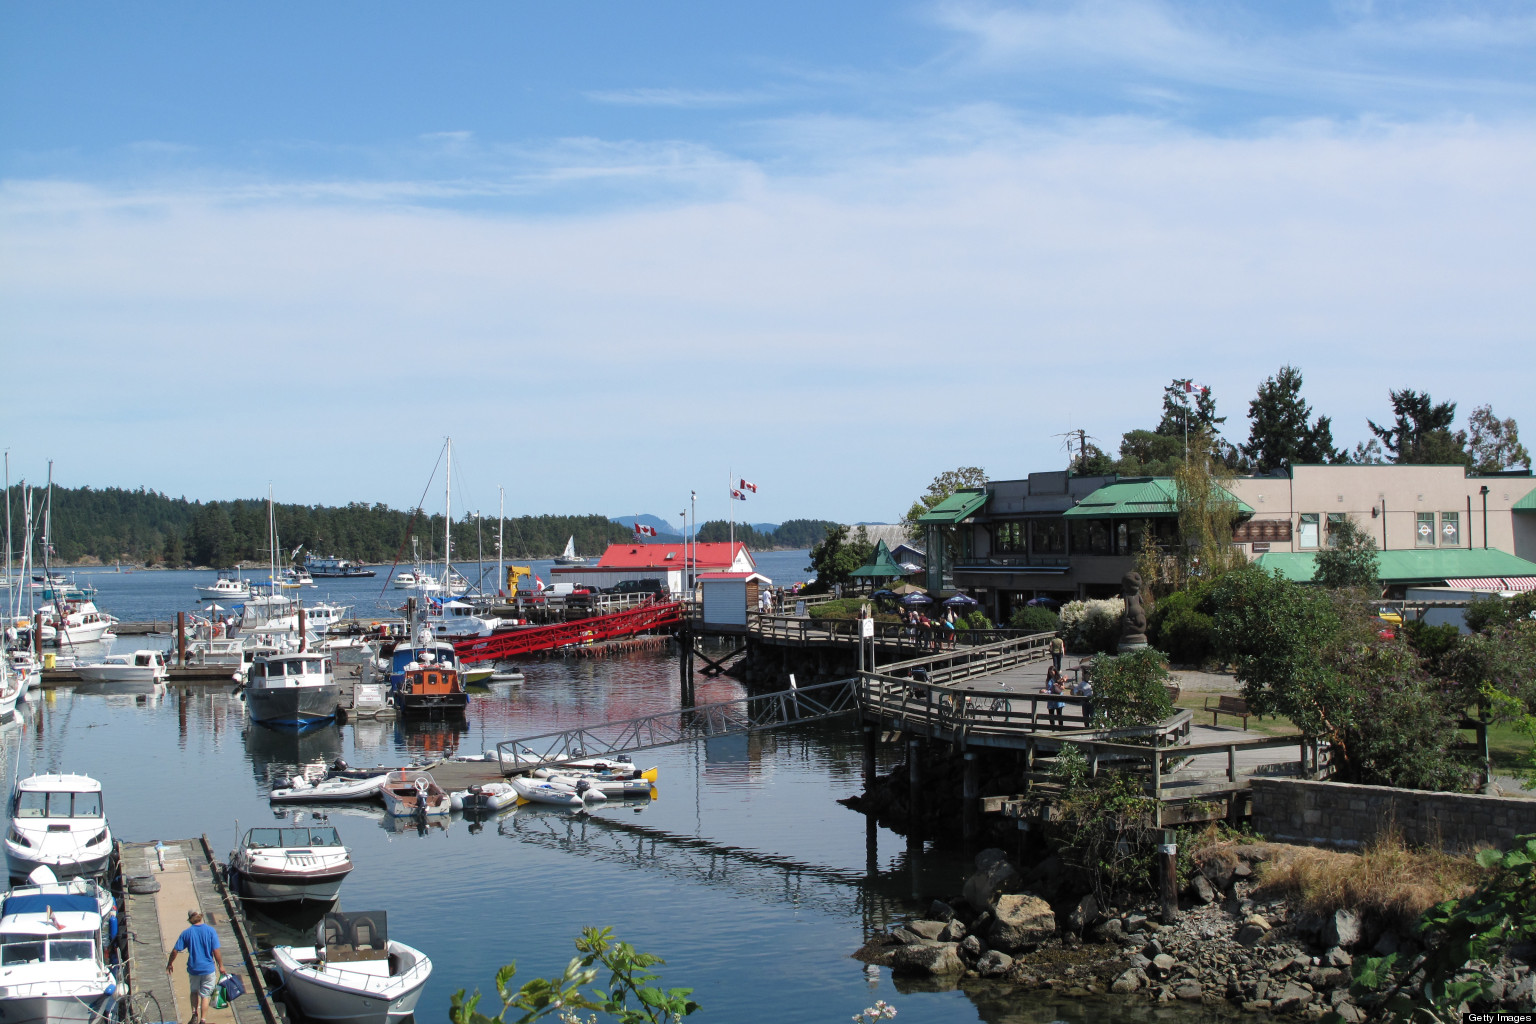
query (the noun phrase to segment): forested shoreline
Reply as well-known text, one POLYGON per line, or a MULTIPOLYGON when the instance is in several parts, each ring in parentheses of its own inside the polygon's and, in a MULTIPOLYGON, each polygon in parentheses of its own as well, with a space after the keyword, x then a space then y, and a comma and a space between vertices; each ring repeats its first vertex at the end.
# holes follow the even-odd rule
MULTIPOLYGON (((164 567, 195 565, 225 567, 240 563, 266 564, 269 556, 268 513, 265 499, 200 502, 147 490, 54 487, 52 494, 52 564, 61 565, 125 562, 164 567)), ((279 562, 286 565, 292 553, 334 556, 370 563, 411 562, 417 549, 423 559, 441 559, 444 515, 358 502, 342 506, 275 504, 279 562)), ((507 558, 547 558, 558 554, 571 536, 579 553, 595 557, 611 543, 634 540, 633 528, 597 514, 507 517, 502 533, 507 558)), ((497 518, 468 516, 453 523, 454 559, 496 558, 497 518)), ((755 550, 807 547, 802 537, 822 535, 824 524, 816 520, 791 520, 770 534, 737 527, 737 538, 755 550)), ((23 540, 23 495, 19 484, 10 493, 11 527, 18 560, 23 540)), ((45 491, 34 487, 32 500, 36 534, 41 537, 45 491)), ((700 539, 725 539, 726 523, 702 525, 700 539)))

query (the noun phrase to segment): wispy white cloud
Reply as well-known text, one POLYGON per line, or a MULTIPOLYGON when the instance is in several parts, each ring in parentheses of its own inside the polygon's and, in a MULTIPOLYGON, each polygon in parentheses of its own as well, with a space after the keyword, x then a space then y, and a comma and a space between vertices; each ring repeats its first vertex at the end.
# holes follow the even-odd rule
MULTIPOLYGON (((594 139, 561 142, 508 180, 236 183, 112 188, 80 182, 8 182, 0 192, 0 288, 15 379, 49 379, 66 347, 77 366, 72 414, 60 422, 24 391, 0 415, 12 445, 60 445, 86 464, 75 479, 159 486, 199 494, 240 493, 271 477, 295 500, 415 500, 365 462, 299 462, 254 443, 228 464, 188 466, 160 457, 203 429, 198 406, 233 381, 344 381, 319 407, 305 388, 256 388, 272 423, 345 424, 350 437, 399 437, 406 396, 453 395, 453 410, 493 401, 528 429, 514 453, 499 443, 461 442, 480 477, 540 480, 529 509, 607 509, 618 492, 659 508, 673 490, 725 463, 763 467, 792 495, 827 494, 825 508, 789 503, 764 515, 892 516, 927 479, 959 458, 1007 475, 1059 462, 1053 433, 1080 423, 1105 439, 1155 418, 1159 383, 1177 373, 1209 379, 1236 425, 1257 381, 1288 361, 1308 371, 1308 397, 1348 435, 1384 403, 1387 386, 1416 386, 1525 420, 1533 414, 1522 367, 1536 313, 1529 228, 1536 220, 1536 124, 1294 122, 1230 139, 1133 119, 1024 126, 1002 109, 983 105, 900 122, 779 123, 775 130, 824 156, 775 168, 695 147, 614 146, 594 139), (939 416, 931 430, 919 415, 899 440, 900 460, 868 487, 850 488, 827 439, 869 437, 869 410, 887 408, 892 379, 939 416), (557 190, 599 175, 619 175, 674 198, 555 213, 475 206, 515 188, 557 190), (574 475, 564 426, 577 411, 599 423, 656 422, 639 446, 588 449, 574 475), (93 436, 133 419, 137 443, 89 465, 93 436), (144 419, 142 395, 171 379, 178 394, 144 419)), ((430 465, 439 427, 399 451, 430 465)))
POLYGON ((694 109, 734 107, 763 103, 775 98, 774 94, 758 90, 706 90, 675 88, 632 88, 613 90, 596 90, 585 92, 584 96, 593 102, 625 106, 694 109))

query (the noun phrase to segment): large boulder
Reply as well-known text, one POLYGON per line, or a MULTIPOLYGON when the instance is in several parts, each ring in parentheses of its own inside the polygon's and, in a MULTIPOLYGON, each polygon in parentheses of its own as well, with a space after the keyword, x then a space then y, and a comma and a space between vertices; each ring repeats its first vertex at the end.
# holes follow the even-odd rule
POLYGON ((988 853, 1001 852, 988 850, 977 855, 978 869, 964 882, 963 897, 968 904, 979 911, 990 909, 1000 895, 1016 892, 1022 887, 1022 881, 1017 871, 1005 856, 987 857, 988 853))
POLYGON ((1056 931, 1056 920, 1049 904, 1038 897, 1028 894, 1007 894, 998 898, 994 911, 994 917, 986 937, 990 946, 1010 953, 1031 950, 1054 935, 1056 931))
POLYGON ((889 965, 893 973, 937 976, 958 975, 965 970, 955 944, 934 945, 916 945, 900 947, 891 955, 889 965))
POLYGON ((1000 951, 992 950, 983 954, 978 960, 976 968, 978 973, 985 977, 1000 977, 1006 974, 1011 968, 1013 964, 1013 958, 1000 951))
POLYGON ((944 922, 929 920, 916 920, 905 925, 908 930, 925 939, 932 940, 938 940, 947 926, 944 922))
POLYGON ((1067 929, 1074 934, 1081 935, 1086 928, 1097 922, 1100 916, 1097 901, 1091 893, 1082 897, 1067 915, 1067 929))

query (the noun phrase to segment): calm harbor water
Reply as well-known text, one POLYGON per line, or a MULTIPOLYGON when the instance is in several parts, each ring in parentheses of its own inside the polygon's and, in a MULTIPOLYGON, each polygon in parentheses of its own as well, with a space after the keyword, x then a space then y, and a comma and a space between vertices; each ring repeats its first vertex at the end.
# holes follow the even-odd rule
MULTIPOLYGON (((331 808, 329 819, 352 849, 356 868, 342 889, 343 910, 387 909, 392 933, 427 952, 436 965, 417 1018, 441 1021, 455 989, 489 988, 497 966, 515 960, 520 978, 558 973, 573 953, 571 941, 585 925, 611 926, 620 937, 665 958, 664 983, 694 987, 703 1021, 842 1021, 880 997, 896 1005, 904 1022, 1167 1019, 1112 1001, 1077 1002, 1013 996, 991 982, 951 991, 920 991, 848 958, 870 931, 960 889, 968 863, 958 851, 920 850, 835 803, 859 788, 859 748, 850 724, 826 723, 739 738, 658 749, 635 758, 660 767, 659 799, 642 803, 611 801, 588 814, 525 807, 477 825, 459 818, 425 830, 394 824, 377 808, 331 808)), ((6 777, 51 769, 85 772, 103 780, 111 824, 122 839, 137 841, 207 835, 222 855, 243 829, 281 819, 265 798, 271 779, 296 767, 318 767, 339 756, 355 764, 394 763, 419 755, 478 751, 504 739, 674 707, 677 665, 664 655, 635 655, 618 659, 529 661, 524 685, 477 694, 461 725, 357 722, 297 735, 251 726, 239 698, 224 688, 173 689, 159 698, 87 696, 66 688, 47 692, 0 731, 6 777)), ((191 604, 193 572, 97 575, 101 606, 124 619, 165 619, 191 604)), ((378 579, 339 581, 307 593, 358 603, 378 596, 378 579)), ((700 702, 739 695, 734 681, 698 679, 700 702)), ((1177 1020, 1201 1020, 1202 1011, 1179 1008, 1177 1020)))

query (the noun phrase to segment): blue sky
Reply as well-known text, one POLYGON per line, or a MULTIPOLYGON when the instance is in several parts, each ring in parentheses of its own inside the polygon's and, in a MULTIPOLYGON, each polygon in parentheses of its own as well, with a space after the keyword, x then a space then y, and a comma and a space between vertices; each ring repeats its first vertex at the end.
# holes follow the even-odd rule
POLYGON ((0 3, 0 323, 6 382, 0 432, 16 473, 39 479, 50 456, 63 483, 149 487, 200 499, 261 494, 269 481, 283 501, 414 503, 449 432, 466 487, 460 506, 490 511, 503 484, 510 512, 672 512, 697 489, 702 517, 725 516, 729 474, 759 483, 748 518, 895 519, 935 473, 969 463, 1002 478, 1062 465, 1059 434, 1080 425, 1112 449, 1123 431, 1155 422, 1163 383, 1187 375, 1212 386, 1238 440, 1255 386, 1287 361, 1304 369, 1307 396, 1351 445, 1388 412, 1387 389, 1408 386, 1535 425, 1530 352, 1536 307, 1536 12, 1528 3, 876 3, 32 4, 0 3))

